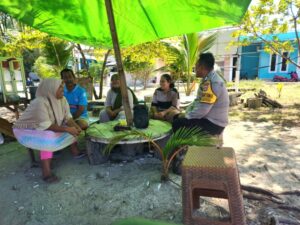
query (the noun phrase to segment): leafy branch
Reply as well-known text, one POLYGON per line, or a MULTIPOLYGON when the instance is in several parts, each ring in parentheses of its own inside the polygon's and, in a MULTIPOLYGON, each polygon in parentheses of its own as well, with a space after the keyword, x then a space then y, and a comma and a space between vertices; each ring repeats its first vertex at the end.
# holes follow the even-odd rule
POLYGON ((164 181, 168 180, 169 168, 173 160, 178 154, 184 150, 187 145, 192 146, 192 145, 201 146, 205 146, 212 145, 213 139, 207 134, 202 132, 199 128, 195 127, 191 128, 183 128, 178 129, 175 133, 172 134, 167 142, 165 147, 163 148, 157 144, 151 134, 147 134, 139 130, 133 130, 127 131, 123 133, 112 138, 109 143, 104 150, 104 154, 110 154, 116 144, 117 145, 121 140, 125 140, 129 138, 135 137, 139 137, 147 141, 153 146, 155 151, 159 154, 162 161, 162 169, 161 180, 164 181))

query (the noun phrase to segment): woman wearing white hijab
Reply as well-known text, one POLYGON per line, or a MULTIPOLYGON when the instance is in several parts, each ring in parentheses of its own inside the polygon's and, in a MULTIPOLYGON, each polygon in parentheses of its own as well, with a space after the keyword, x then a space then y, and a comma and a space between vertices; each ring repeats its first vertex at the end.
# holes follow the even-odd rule
POLYGON ((18 141, 23 145, 29 148, 42 151, 40 153, 42 165, 43 178, 46 182, 51 183, 59 180, 51 171, 50 165, 53 154, 53 152, 64 148, 72 144, 72 146, 71 150, 74 156, 80 155, 77 146, 72 143, 77 142, 75 137, 79 135, 81 131, 80 127, 74 122, 70 113, 69 105, 64 97, 63 86, 64 85, 63 81, 56 79, 44 79, 39 86, 36 93, 36 99, 32 101, 20 118, 16 122, 13 128, 14 133, 18 141))

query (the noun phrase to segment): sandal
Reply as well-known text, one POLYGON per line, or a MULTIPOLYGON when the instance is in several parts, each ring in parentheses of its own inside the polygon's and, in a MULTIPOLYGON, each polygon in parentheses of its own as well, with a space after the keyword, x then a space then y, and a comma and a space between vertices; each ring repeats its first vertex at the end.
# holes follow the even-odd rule
POLYGON ((44 177, 43 178, 44 181, 49 184, 54 183, 60 182, 58 181, 60 180, 56 175, 52 174, 52 175, 44 177))

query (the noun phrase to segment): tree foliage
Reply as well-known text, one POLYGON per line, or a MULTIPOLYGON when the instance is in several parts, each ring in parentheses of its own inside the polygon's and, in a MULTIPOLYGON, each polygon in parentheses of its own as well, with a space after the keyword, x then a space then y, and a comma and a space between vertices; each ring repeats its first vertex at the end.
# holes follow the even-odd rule
POLYGON ((55 69, 51 65, 47 64, 47 59, 45 57, 41 56, 35 61, 33 68, 33 70, 39 77, 44 78, 58 77, 59 75, 55 69))
POLYGON ((39 76, 43 78, 54 77, 59 77, 60 75, 60 71, 66 67, 68 62, 69 62, 71 55, 73 46, 71 45, 67 42, 60 39, 48 36, 48 37, 44 38, 43 43, 43 48, 41 49, 41 53, 38 59, 35 61, 33 69, 39 76))
POLYGON ((167 61, 167 65, 160 69, 168 71, 174 76, 172 77, 179 78, 180 76, 181 80, 185 75, 186 79, 186 85, 185 92, 186 90, 186 95, 190 95, 192 90, 193 84, 191 84, 193 71, 193 68, 198 58, 199 54, 206 51, 212 47, 215 42, 217 35, 217 33, 206 34, 202 33, 198 34, 199 33, 192 33, 183 35, 179 43, 179 44, 170 43, 166 43, 167 48, 169 52, 167 61))
POLYGON ((48 36, 47 34, 26 26, 10 17, 6 14, 0 12, 0 55, 10 57, 23 57, 24 61, 25 69, 27 73, 31 71, 33 64, 35 69, 41 77, 53 77, 53 72, 57 73, 56 76, 59 76, 58 72, 66 66, 71 55, 72 47, 69 43, 60 39, 48 36))
POLYGON ((254 5, 249 9, 240 25, 240 30, 238 30, 233 34, 235 38, 241 37, 237 43, 234 42, 230 44, 236 44, 242 46, 248 45, 254 42, 260 42, 264 43, 264 50, 268 52, 277 54, 286 59, 291 63, 299 67, 300 65, 297 65, 297 60, 283 54, 285 52, 293 52, 297 47, 300 53, 299 25, 300 21, 300 0, 260 0, 258 4, 254 5), (288 40, 284 41, 280 40, 276 34, 289 32, 294 31, 296 38, 295 40, 288 40))
POLYGON ((2 42, 4 45, 0 50, 0 54, 5 56, 14 57, 22 57, 24 51, 29 50, 39 49, 44 47, 43 39, 48 35, 46 34, 30 28, 26 27, 23 32, 19 32, 15 30, 8 30, 5 35, 5 38, 2 38, 2 42))
POLYGON ((55 70, 59 72, 61 70, 66 67, 67 64, 71 56, 73 46, 69 44, 69 42, 57 38, 51 37, 49 37, 44 40, 45 46, 42 52, 44 57, 47 59, 47 64, 53 66, 55 70))
MULTIPOLYGON (((103 65, 103 62, 100 62, 96 63, 91 63, 89 66, 89 73, 92 78, 93 76, 93 79, 99 79, 103 65)), ((106 76, 108 71, 107 72, 107 68, 104 72, 104 77, 106 76)))
POLYGON ((165 59, 166 53, 167 55, 167 50, 165 46, 159 41, 150 42, 126 48, 127 49, 122 49, 122 52, 124 67, 127 72, 131 73, 135 84, 137 80, 142 80, 144 84, 144 88, 146 88, 147 83, 153 70, 154 64, 158 58, 165 59))

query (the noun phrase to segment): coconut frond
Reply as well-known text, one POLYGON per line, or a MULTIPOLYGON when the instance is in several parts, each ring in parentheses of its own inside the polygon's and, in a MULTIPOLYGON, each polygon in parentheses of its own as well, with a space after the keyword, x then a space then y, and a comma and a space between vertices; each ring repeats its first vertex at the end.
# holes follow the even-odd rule
POLYGON ((209 50, 215 43, 218 36, 218 33, 216 32, 214 33, 212 33, 208 35, 201 34, 199 35, 198 44, 197 49, 198 47, 198 54, 201 53, 203 53, 209 50))
POLYGON ((111 151, 115 146, 116 145, 122 140, 129 136, 130 134, 126 132, 127 133, 123 133, 114 137, 110 139, 109 144, 105 147, 103 151, 105 155, 106 154, 110 154, 111 151))
POLYGON ((201 146, 211 145, 212 143, 212 139, 210 136, 203 132, 198 127, 188 128, 183 127, 179 129, 174 133, 171 136, 163 150, 163 155, 166 157, 174 151, 178 147, 183 145, 187 145, 192 146, 192 145, 201 146))
POLYGON ((141 131, 137 130, 131 130, 120 134, 110 139, 109 144, 105 147, 104 152, 106 154, 110 154, 111 150, 115 147, 114 146, 118 144, 121 140, 128 139, 128 137, 130 137, 132 138, 133 136, 142 138, 142 139, 150 141, 152 140, 152 138, 151 134, 147 134, 141 131))

